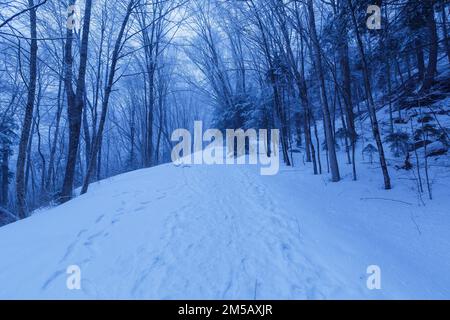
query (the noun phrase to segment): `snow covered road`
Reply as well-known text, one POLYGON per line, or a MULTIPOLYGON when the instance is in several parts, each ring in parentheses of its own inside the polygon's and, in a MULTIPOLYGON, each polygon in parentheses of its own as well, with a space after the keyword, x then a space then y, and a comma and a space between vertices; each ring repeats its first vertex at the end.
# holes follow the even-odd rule
POLYGON ((94 185, 89 193, 61 206, 40 212, 29 218, 0 229, 0 298, 139 299, 313 299, 340 298, 442 298, 450 296, 450 280, 446 274, 450 268, 448 235, 436 244, 436 234, 446 234, 450 228, 450 219, 444 211, 447 206, 437 200, 429 205, 433 213, 426 213, 424 208, 412 203, 378 200, 386 197, 402 199, 402 187, 389 192, 380 189, 373 193, 349 179, 338 184, 329 184, 321 177, 314 177, 303 168, 283 169, 275 176, 260 176, 258 168, 250 166, 174 166, 170 164, 113 177, 94 185), (366 286, 368 265, 378 265, 381 269, 382 290, 369 290, 366 286), (66 269, 72 264, 81 268, 81 290, 68 290, 66 269))

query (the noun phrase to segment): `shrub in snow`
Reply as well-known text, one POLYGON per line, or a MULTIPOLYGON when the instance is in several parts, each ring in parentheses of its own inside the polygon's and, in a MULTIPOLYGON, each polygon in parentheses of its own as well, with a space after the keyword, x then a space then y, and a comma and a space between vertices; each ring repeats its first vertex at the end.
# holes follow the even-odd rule
POLYGON ((414 131, 414 140, 417 141, 424 139, 425 137, 432 138, 430 137, 435 137, 436 139, 443 133, 432 124, 426 124, 414 131))
POLYGON ((343 128, 338 128, 340 129, 336 130, 335 137, 338 139, 344 140, 345 138, 349 138, 350 136, 347 129, 343 128))
MULTIPOLYGON (((322 149, 323 151, 327 151, 328 149, 327 142, 325 141, 323 141, 321 145, 322 145, 322 149)), ((341 147, 340 146, 336 141, 335 143, 335 147, 336 151, 340 151, 341 147)))
POLYGON ((363 153, 368 155, 369 157, 371 165, 373 162, 373 155, 378 152, 378 149, 376 147, 369 143, 365 148, 364 146, 363 153))
POLYGON ((391 151, 392 151, 395 157, 400 157, 400 155, 405 155, 408 153, 409 141, 409 134, 405 132, 396 132, 389 134, 386 138, 386 142, 389 143, 391 151))

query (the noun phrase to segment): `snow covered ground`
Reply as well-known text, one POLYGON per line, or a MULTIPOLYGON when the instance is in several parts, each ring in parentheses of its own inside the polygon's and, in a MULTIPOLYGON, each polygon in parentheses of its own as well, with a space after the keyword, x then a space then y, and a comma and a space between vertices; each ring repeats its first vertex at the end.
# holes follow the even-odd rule
POLYGON ((169 164, 121 175, 93 185, 89 193, 61 206, 39 212, 29 218, 0 228, 0 298, 115 299, 309 299, 354 298, 358 299, 427 298, 450 299, 450 205, 448 172, 433 170, 433 177, 438 179, 433 186, 434 201, 420 200, 411 179, 412 172, 391 170, 395 189, 388 191, 382 190, 382 177, 376 164, 358 164, 359 182, 351 181, 350 166, 342 159, 343 182, 330 183, 326 175, 312 176, 310 167, 301 165, 292 168, 282 167, 277 176, 260 176, 258 167, 246 165, 222 166, 195 165, 178 167, 169 164), (381 290, 369 290, 366 286, 368 265, 378 265, 381 270, 381 290), (69 290, 66 285, 68 265, 78 265, 81 270, 81 290, 69 290))

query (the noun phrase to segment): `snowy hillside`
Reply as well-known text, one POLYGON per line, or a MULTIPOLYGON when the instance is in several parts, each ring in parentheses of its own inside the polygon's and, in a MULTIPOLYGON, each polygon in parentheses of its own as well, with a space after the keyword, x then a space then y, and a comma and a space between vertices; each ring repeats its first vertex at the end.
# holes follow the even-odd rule
MULTIPOLYGON (((344 167, 344 181, 338 184, 328 183, 325 177, 311 175, 309 167, 282 168, 276 176, 261 176, 256 166, 175 166, 170 164, 133 172, 105 180, 93 186, 89 193, 58 207, 40 212, 27 219, 0 228, 1 257, 0 262, 0 298, 78 298, 241 299, 406 298, 448 298, 450 294, 450 239, 447 234, 450 227, 448 185, 435 185, 435 200, 421 204, 415 195, 413 182, 397 183, 392 191, 381 190, 382 181, 376 166, 367 164, 360 171, 361 181, 351 182, 350 166, 344 167), (81 290, 69 290, 66 285, 67 277, 66 271, 69 265, 78 265, 81 271, 81 290), (367 289, 367 268, 372 264, 381 268, 381 290, 367 289)), ((407 177, 393 173, 397 182, 407 177)))

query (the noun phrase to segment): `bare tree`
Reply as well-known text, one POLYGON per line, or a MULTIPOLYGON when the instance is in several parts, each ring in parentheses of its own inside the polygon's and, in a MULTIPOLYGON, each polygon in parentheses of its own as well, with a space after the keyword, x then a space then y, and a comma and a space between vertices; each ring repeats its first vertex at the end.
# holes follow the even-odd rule
POLYGON ((30 142, 30 134, 34 109, 34 103, 36 91, 37 69, 37 53, 38 49, 37 36, 36 7, 34 5, 34 0, 28 0, 30 25, 30 34, 31 38, 30 43, 29 73, 28 92, 24 119, 23 121, 18 153, 16 171, 16 196, 18 215, 21 220, 27 216, 26 198, 25 166, 27 155, 27 147, 30 142))
MULTIPOLYGON (((83 114, 85 91, 85 81, 88 52, 88 47, 90 24, 92 4, 92 0, 86 0, 83 24, 83 30, 80 49, 80 59, 76 89, 75 93, 72 86, 72 78, 73 58, 72 54, 73 30, 68 27, 66 35, 67 38, 65 48, 65 87, 67 95, 69 128, 69 138, 68 153, 64 179, 60 197, 60 202, 65 202, 71 199, 72 195, 76 163, 78 154, 80 137, 82 114, 83 114)), ((71 0, 70 4, 74 6, 75 0, 71 0)))
POLYGON ((98 130, 95 136, 92 148, 89 164, 82 188, 81 193, 83 194, 87 192, 91 176, 92 176, 95 163, 100 146, 106 119, 110 97, 115 79, 115 75, 117 70, 117 65, 119 58, 119 56, 124 44, 123 39, 126 27, 132 11, 135 6, 135 0, 130 0, 127 7, 124 19, 123 19, 114 47, 112 55, 108 79, 104 94, 104 98, 102 104, 101 116, 98 130))
POLYGON ((353 5, 351 0, 347 0, 349 7, 353 24, 354 30, 356 36, 358 49, 361 57, 363 70, 363 78, 366 95, 368 101, 369 115, 370 117, 373 135, 377 145, 380 162, 384 180, 384 185, 385 189, 391 189, 391 184, 390 177, 388 171, 387 164, 384 152, 384 148, 382 142, 377 118, 376 111, 375 103, 373 98, 368 67, 364 48, 360 33, 358 29, 358 25, 356 19, 353 5))
POLYGON ((325 83, 324 73, 322 63, 322 55, 316 29, 313 3, 312 0, 308 0, 307 5, 309 16, 310 36, 311 34, 312 45, 314 52, 314 57, 316 65, 321 88, 322 109, 324 120, 324 126, 326 141, 330 164, 332 179, 333 182, 337 182, 340 180, 340 176, 336 153, 335 146, 335 141, 332 126, 325 83))

